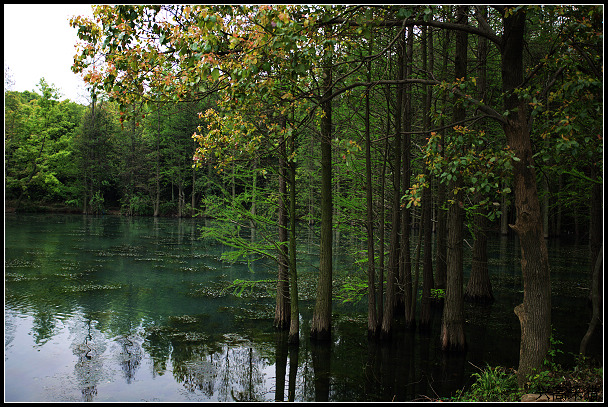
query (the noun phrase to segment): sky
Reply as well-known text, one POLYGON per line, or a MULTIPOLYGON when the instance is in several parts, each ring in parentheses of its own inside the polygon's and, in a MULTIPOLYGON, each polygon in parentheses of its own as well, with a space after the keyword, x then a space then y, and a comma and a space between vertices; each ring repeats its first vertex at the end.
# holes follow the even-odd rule
POLYGON ((86 92, 83 81, 79 75, 73 73, 70 68, 73 61, 73 57, 76 52, 75 45, 77 41, 76 29, 69 26, 69 18, 74 15, 83 15, 92 16, 91 4, 4 4, 4 68, 8 67, 14 82, 11 90, 20 91, 38 91, 37 85, 42 77, 50 84, 58 88, 63 96, 61 100, 68 99, 83 104, 87 104, 86 92))

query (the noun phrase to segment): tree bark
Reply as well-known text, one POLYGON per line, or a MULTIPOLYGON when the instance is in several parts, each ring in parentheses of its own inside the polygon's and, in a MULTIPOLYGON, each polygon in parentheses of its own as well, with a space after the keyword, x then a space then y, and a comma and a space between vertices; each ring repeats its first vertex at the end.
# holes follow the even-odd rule
POLYGON ((509 112, 507 122, 502 124, 509 144, 518 160, 513 162, 513 180, 516 214, 516 223, 510 227, 517 232, 520 242, 521 254, 522 279, 524 290, 523 303, 514 308, 514 312, 519 318, 521 329, 520 356, 517 374, 520 388, 524 385, 528 376, 541 367, 548 351, 551 332, 551 293, 548 255, 542 228, 542 222, 528 122, 526 100, 520 100, 513 91, 523 82, 523 57, 525 22, 526 15, 523 9, 503 17, 504 34, 501 49, 503 88, 505 95, 505 110, 509 112))
MULTIPOLYGON (((296 261, 297 256, 296 245, 296 164, 293 160, 288 163, 289 173, 289 200, 290 204, 289 217, 290 230, 289 239, 289 275, 290 283, 289 287, 290 293, 290 325, 288 339, 288 344, 295 344, 299 343, 299 306, 297 276, 296 261)), ((290 138, 290 152, 292 155, 295 151, 295 135, 292 131, 290 138)))
MULTIPOLYGON (((370 97, 369 93, 371 89, 368 88, 366 95, 365 120, 365 155, 366 177, 366 226, 367 230, 368 286, 367 294, 368 298, 368 336, 375 337, 378 331, 378 322, 376 310, 375 266, 374 245, 373 220, 373 198, 372 179, 371 156, 370 121, 370 97)), ((367 67, 367 79, 371 82, 371 59, 367 67)), ((370 55, 372 48, 372 42, 370 39, 370 55)))
MULTIPOLYGON (((419 328, 426 329, 430 328, 431 312, 431 290, 434 286, 432 256, 432 210, 433 206, 432 197, 432 179, 427 169, 424 177, 429 180, 429 186, 423 190, 422 204, 423 206, 424 252, 423 265, 423 279, 420 318, 419 328)), ((427 71, 427 56, 428 58, 428 70, 433 73, 433 42, 432 29, 427 29, 427 27, 421 27, 422 33, 422 47, 423 71, 427 71)), ((424 102, 423 111, 423 130, 430 130, 430 114, 432 92, 430 92, 427 86, 423 86, 423 98, 424 102)))
MULTIPOLYGON (((585 356, 588 343, 593 333, 597 326, 602 324, 603 284, 603 273, 601 272, 603 263, 603 247, 602 243, 603 239, 602 228, 603 222, 602 199, 602 185, 596 182, 592 187, 591 205, 590 212, 590 222, 589 243, 591 263, 591 295, 592 315, 590 324, 586 333, 581 342, 579 352, 585 356)), ((595 172, 592 168, 591 175, 592 178, 596 176, 595 172)))
MULTIPOLYGON (((416 299, 413 295, 412 268, 411 253, 410 254, 411 214, 410 208, 403 207, 401 218, 401 239, 400 256, 401 260, 399 270, 400 273, 398 278, 399 286, 403 287, 398 297, 398 304, 405 308, 405 322, 407 327, 414 327, 416 323, 415 318, 415 303, 416 299)), ((411 84, 406 85, 403 97, 404 109, 402 122, 405 135, 403 145, 402 159, 403 171, 401 178, 402 183, 401 188, 401 194, 405 193, 410 188, 411 166, 411 136, 409 133, 412 127, 412 111, 411 84)), ((406 50, 406 61, 405 78, 410 78, 412 70, 413 46, 414 33, 413 35, 413 27, 409 27, 408 32, 406 50)))
MULTIPOLYGON (((311 327, 311 338, 319 340, 329 340, 331 336, 332 286, 332 232, 333 212, 331 183, 332 173, 332 154, 331 147, 332 118, 331 99, 327 99, 322 105, 323 116, 321 120, 321 226, 319 272, 316 300, 311 327)), ((324 70, 324 95, 330 94, 332 87, 332 76, 331 67, 327 66, 324 70)))
MULTIPOLYGON (((464 332, 463 270, 463 221, 464 223, 462 177, 458 174, 456 179, 450 182, 448 190, 449 199, 448 212, 447 278, 445 302, 442 319, 441 336, 441 346, 443 350, 456 351, 463 351, 466 347, 464 332)), ((456 34, 455 73, 455 79, 466 78, 467 32, 461 31, 456 34)), ((456 15, 457 23, 467 25, 467 6, 458 6, 456 15)), ((465 118, 466 112, 462 106, 455 106, 454 111, 454 121, 457 122, 465 118)))
MULTIPOLYGON (((446 203, 446 184, 439 182, 437 188, 437 220, 436 243, 436 271, 435 280, 436 288, 441 289, 446 289, 447 273, 447 240, 447 211, 444 207, 446 203)), ((450 34, 450 30, 445 30, 445 35, 444 50, 442 66, 443 77, 447 77, 448 63, 448 54, 450 34)), ((446 135, 446 129, 442 130, 441 152, 445 157, 446 135)), ((442 103, 445 110, 446 102, 446 98, 444 94, 442 103)), ((444 127, 443 115, 439 126, 444 127)))
MULTIPOLYGON (((390 336, 392 330, 394 310, 396 303, 396 287, 399 265, 399 238, 400 216, 400 179, 399 175, 401 167, 401 137, 402 99, 403 89, 401 84, 397 89, 397 96, 395 114, 395 120, 394 159, 392 183, 393 187, 392 216, 390 241, 389 244, 389 255, 387 271, 386 294, 384 305, 383 316, 381 328, 381 334, 384 338, 390 336)), ((399 80, 404 76, 404 41, 402 37, 398 43, 398 72, 399 80)))
POLYGON ((590 324, 580 344, 579 353, 585 356, 587 347, 592 335, 597 327, 602 324, 601 306, 602 300, 602 295, 600 287, 602 286, 602 273, 599 272, 602 268, 603 258, 603 249, 601 246, 595 263, 593 271, 591 292, 592 296, 592 315, 590 324))
MULTIPOLYGON (((473 222, 474 224, 474 242, 472 252, 472 265, 469 280, 466 288, 464 297, 466 301, 477 303, 488 304, 494 301, 491 282, 489 277, 487 247, 487 218, 482 214, 475 214, 473 222)), ((477 203, 481 199, 477 196, 477 203)))
MULTIPOLYGON (((279 250, 278 257, 279 261, 278 268, 277 289, 275 311, 274 326, 279 329, 287 329, 290 324, 289 278, 288 277, 288 229, 286 211, 287 192, 286 183, 286 147, 283 132, 279 132, 279 181, 278 214, 278 232, 279 250)), ((286 119, 284 115, 279 118, 281 129, 285 129, 286 125, 286 119)))
MULTIPOLYGON (((487 233, 488 222, 486 216, 488 210, 480 207, 473 216, 474 239, 472 258, 472 266, 468 283, 465 292, 464 300, 472 302, 487 304, 494 301, 488 268, 487 241, 487 233)), ((480 100, 486 100, 487 80, 486 70, 487 54, 487 39, 481 36, 479 40, 477 54, 477 62, 478 66, 477 73, 477 95, 480 100)), ((480 11, 481 17, 485 20, 487 17, 487 6, 481 6, 480 11)), ((475 204, 479 204, 482 199, 480 193, 475 196, 475 204)), ((483 120, 478 124, 482 128, 486 126, 483 120)))

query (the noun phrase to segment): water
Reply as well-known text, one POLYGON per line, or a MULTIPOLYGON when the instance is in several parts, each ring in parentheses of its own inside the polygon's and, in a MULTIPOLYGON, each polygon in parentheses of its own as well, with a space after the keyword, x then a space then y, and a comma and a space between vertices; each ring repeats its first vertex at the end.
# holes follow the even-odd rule
MULTIPOLYGON (((399 322, 392 342, 380 344, 367 342, 366 303, 343 304, 335 300, 332 344, 309 343, 309 323, 314 303, 315 272, 314 235, 306 234, 299 243, 301 263, 299 269, 301 290, 301 345, 295 350, 286 346, 286 338, 272 329, 275 285, 268 283, 244 291, 239 298, 226 288, 234 279, 261 280, 276 278, 276 266, 265 260, 228 264, 219 258, 228 248, 198 239, 201 220, 10 214, 5 217, 5 401, 233 401, 237 400, 356 401, 399 401, 449 396, 472 382, 470 375, 486 364, 517 367, 519 348, 519 324, 512 310, 522 299, 517 239, 496 237, 489 244, 490 268, 496 302, 488 308, 466 304, 466 335, 469 345, 466 355, 457 356, 441 353, 438 342, 440 314, 435 310, 432 333, 405 332, 399 322)), ((587 302, 588 246, 549 240, 553 298, 553 324, 564 353, 562 363, 571 363, 569 352, 575 352, 591 318, 587 302)), ((357 269, 351 258, 342 253, 335 261, 336 286, 357 269)), ((591 343, 592 354, 601 355, 602 349, 600 334, 591 343)))

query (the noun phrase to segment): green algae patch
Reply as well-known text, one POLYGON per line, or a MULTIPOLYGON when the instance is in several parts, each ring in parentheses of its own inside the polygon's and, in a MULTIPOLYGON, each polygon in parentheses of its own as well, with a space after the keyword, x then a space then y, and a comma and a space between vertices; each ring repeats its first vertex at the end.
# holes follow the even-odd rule
POLYGON ((124 287, 120 284, 86 284, 70 287, 66 287, 62 290, 65 292, 73 292, 71 293, 80 292, 101 291, 110 290, 114 290, 119 289, 124 287))

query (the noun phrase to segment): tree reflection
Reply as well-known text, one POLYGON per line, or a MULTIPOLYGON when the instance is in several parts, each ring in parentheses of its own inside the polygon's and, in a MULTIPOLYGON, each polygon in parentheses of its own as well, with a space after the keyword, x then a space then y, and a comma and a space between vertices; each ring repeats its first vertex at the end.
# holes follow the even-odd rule
POLYGON ((330 383, 331 371, 330 367, 331 355, 331 342, 327 341, 311 341, 311 345, 312 361, 314 373, 314 383, 315 401, 329 401, 330 383))
POLYGON ((139 366, 143 356, 141 339, 139 336, 130 334, 125 336, 118 337, 116 340, 121 346, 121 350, 118 356, 120 365, 127 383, 130 384, 134 378, 135 373, 139 366))
POLYGON ((85 321, 85 329, 82 330, 84 337, 82 341, 73 345, 73 352, 78 358, 75 368, 75 374, 77 378, 79 387, 81 390, 83 401, 92 401, 97 394, 97 385, 102 373, 102 362, 100 357, 105 350, 105 345, 102 340, 93 340, 93 330, 91 320, 89 319, 85 321))

